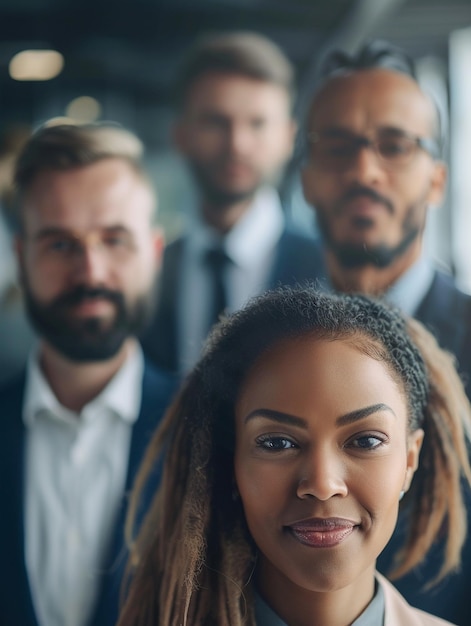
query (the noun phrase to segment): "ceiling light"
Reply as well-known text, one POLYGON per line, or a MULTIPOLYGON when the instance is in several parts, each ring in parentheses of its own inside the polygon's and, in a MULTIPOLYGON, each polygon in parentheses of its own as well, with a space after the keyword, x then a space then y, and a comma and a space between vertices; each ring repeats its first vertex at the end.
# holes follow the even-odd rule
POLYGON ((100 117, 101 111, 101 105, 95 98, 88 96, 82 96, 76 98, 70 102, 66 109, 66 115, 69 117, 81 122, 94 122, 100 117))
POLYGON ((64 64, 64 59, 61 53, 54 50, 25 50, 16 54, 11 60, 9 66, 9 72, 12 79, 20 81, 40 81, 49 80, 56 77, 62 71, 64 64))

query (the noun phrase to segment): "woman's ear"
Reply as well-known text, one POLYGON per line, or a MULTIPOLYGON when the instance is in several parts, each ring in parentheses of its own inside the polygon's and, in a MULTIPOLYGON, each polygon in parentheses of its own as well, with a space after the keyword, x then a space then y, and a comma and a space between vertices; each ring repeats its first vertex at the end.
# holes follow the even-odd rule
POLYGON ((407 462, 406 469, 406 473, 402 489, 405 493, 408 491, 419 462, 419 458, 424 436, 424 431, 421 429, 417 429, 408 436, 407 462))

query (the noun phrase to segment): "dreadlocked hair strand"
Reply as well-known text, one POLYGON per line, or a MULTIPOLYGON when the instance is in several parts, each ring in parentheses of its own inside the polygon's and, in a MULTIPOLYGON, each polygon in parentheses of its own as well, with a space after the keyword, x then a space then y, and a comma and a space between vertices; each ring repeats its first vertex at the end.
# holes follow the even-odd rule
POLYGON ((456 370, 454 357, 440 348, 432 335, 417 321, 410 319, 408 323, 409 334, 425 360, 429 382, 429 397, 424 412, 423 428, 425 433, 419 465, 405 503, 410 502, 412 509, 411 517, 414 521, 411 526, 406 544, 398 557, 399 564, 391 573, 392 578, 399 578, 421 562, 441 531, 446 535, 445 558, 437 577, 426 586, 431 586, 459 567, 461 550, 465 540, 467 531, 466 509, 461 486, 467 489, 471 483, 471 470, 466 442, 470 440, 471 424, 471 410, 460 378, 456 370), (448 528, 454 531, 445 533, 448 528))

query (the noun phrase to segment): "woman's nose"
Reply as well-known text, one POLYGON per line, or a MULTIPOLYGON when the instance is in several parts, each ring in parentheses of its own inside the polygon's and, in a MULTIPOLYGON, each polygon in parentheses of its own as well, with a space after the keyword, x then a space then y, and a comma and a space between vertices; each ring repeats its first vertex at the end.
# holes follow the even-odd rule
POLYGON ((340 456, 337 452, 329 448, 322 450, 318 449, 310 451, 301 465, 296 494, 299 498, 303 499, 311 497, 315 497, 323 501, 337 495, 343 497, 347 495, 348 491, 346 480, 346 470, 345 465, 340 456))

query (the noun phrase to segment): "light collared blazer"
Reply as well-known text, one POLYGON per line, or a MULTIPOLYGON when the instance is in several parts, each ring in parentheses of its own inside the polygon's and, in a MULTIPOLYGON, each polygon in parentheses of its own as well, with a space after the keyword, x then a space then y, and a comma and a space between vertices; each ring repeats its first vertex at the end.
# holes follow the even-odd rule
POLYGON ((378 573, 375 574, 383 589, 385 600, 385 617, 384 626, 450 626, 452 623, 418 609, 411 606, 407 602, 394 586, 378 573))

